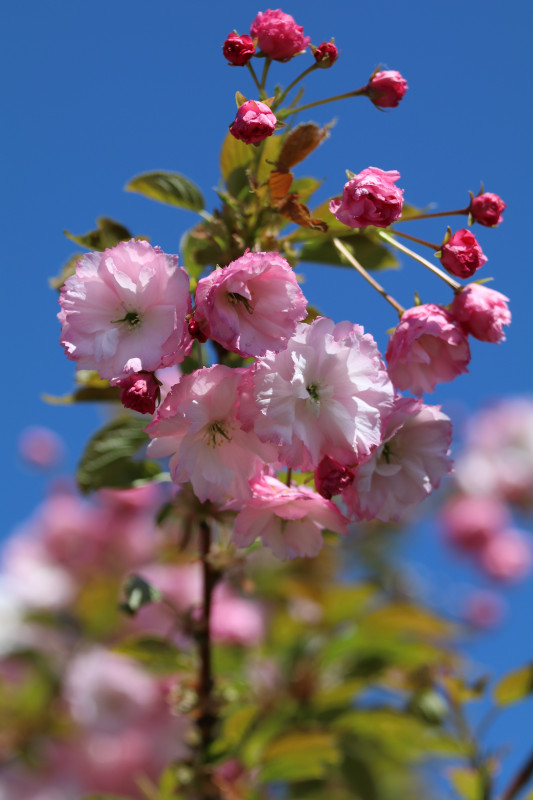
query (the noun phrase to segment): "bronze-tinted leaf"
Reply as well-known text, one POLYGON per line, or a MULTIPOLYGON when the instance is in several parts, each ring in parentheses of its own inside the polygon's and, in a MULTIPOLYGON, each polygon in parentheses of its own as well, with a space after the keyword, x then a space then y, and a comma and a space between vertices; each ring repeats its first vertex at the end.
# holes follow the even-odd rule
POLYGON ((321 128, 314 123, 305 123, 298 126, 287 135, 280 153, 278 159, 280 165, 287 168, 291 168, 303 160, 321 144, 329 135, 329 126, 321 128))

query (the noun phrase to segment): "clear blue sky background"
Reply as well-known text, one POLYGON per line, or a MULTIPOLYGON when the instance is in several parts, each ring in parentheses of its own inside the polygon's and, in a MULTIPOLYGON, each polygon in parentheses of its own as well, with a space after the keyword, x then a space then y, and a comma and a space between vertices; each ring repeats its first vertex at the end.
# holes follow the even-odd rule
MULTIPOLYGON (((122 191, 129 178, 146 170, 167 169, 184 173, 200 185, 211 209, 217 201, 211 189, 218 181, 218 150, 223 136, 235 113, 234 90, 255 96, 247 70, 226 66, 220 48, 230 29, 246 32, 259 7, 240 0, 231 3, 122 0, 95 0, 91 3, 20 0, 5 5, 0 55, 3 79, 2 163, 4 283, 3 337, 5 422, 4 441, 4 536, 35 507, 46 491, 46 479, 32 476, 16 459, 17 438, 28 423, 53 427, 67 439, 71 469, 100 419, 97 409, 85 407, 56 408, 41 403, 40 392, 62 394, 71 390, 73 370, 58 343, 57 298, 46 282, 75 250, 61 230, 83 233, 91 229, 97 216, 106 215, 123 222, 134 234, 145 234, 168 252, 177 252, 182 232, 197 222, 195 216, 122 191)), ((508 202, 504 223, 498 230, 475 228, 489 261, 483 272, 495 278, 494 287, 512 298, 513 323, 504 346, 474 343, 470 374, 440 388, 433 398, 457 418, 499 395, 531 392, 531 191, 531 4, 525 0, 508 3, 467 0, 384 0, 374 3, 286 1, 282 10, 291 13, 316 45, 334 35, 342 56, 333 69, 316 72, 307 82, 306 102, 363 86, 376 64, 403 72, 411 88, 399 108, 383 115, 364 98, 319 108, 302 117, 323 123, 338 118, 331 138, 296 172, 326 178, 317 200, 340 192, 347 168, 357 172, 370 165, 399 170, 406 199, 420 207, 434 201, 440 210, 467 205, 469 188, 477 193, 481 181, 508 202)), ((395 324, 394 312, 348 269, 305 267, 307 298, 336 320, 348 319, 363 324, 385 348, 386 330, 395 324)), ((507 593, 512 612, 506 628, 469 649, 473 658, 489 664, 495 675, 532 657, 531 581, 507 593)), ((430 583, 441 587, 441 599, 475 576, 453 562, 426 527, 411 552, 430 583)), ((381 274, 386 286, 405 305, 410 305, 415 287, 424 301, 449 302, 449 290, 411 261, 399 272, 381 274)), ((520 761, 533 743, 530 721, 531 707, 507 712, 493 740, 512 747, 506 772, 520 761)), ((273 65, 270 78, 285 85, 312 61, 309 52, 291 63, 273 65)), ((438 242, 446 227, 438 221, 407 229, 438 242)))

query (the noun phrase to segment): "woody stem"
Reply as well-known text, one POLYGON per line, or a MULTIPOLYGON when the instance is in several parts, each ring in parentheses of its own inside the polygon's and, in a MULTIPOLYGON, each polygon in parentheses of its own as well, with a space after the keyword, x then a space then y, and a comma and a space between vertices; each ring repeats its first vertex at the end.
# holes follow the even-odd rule
POLYGON ((384 288, 377 282, 357 260, 352 254, 338 238, 334 238, 333 243, 336 248, 370 285, 388 302, 392 305, 401 317, 405 310, 392 296, 388 294, 384 288))

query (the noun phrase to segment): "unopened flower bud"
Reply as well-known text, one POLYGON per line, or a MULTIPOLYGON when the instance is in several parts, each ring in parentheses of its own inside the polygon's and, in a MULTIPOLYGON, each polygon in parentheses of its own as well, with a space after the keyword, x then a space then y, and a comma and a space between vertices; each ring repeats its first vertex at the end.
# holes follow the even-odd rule
POLYGON ((255 53, 256 48, 251 37, 247 35, 239 35, 235 32, 231 32, 226 39, 223 46, 223 54, 227 61, 234 66, 245 66, 255 53))
POLYGON ((483 193, 472 198, 469 210, 473 220, 484 226, 491 227, 495 227, 500 224, 503 220, 501 215, 506 207, 506 203, 497 195, 492 193, 483 193))
POLYGON ((202 343, 206 342, 208 337, 203 333, 198 323, 194 317, 190 317, 188 321, 188 329, 190 334, 192 338, 202 343))
POLYGON ((473 233, 467 229, 460 229, 446 242, 442 245, 440 258, 443 266, 448 272, 458 277, 463 279, 471 277, 487 260, 476 238, 473 233))
POLYGON ((315 472, 315 484, 317 492, 323 497, 329 500, 334 496, 341 493, 353 482, 354 476, 353 470, 331 458, 327 456, 323 458, 315 472))
POLYGON ((125 408, 131 409, 143 414, 154 414, 160 395, 159 382, 152 373, 146 372, 139 373, 134 373, 119 382, 118 385, 121 388, 120 399, 125 408))
POLYGON ((312 48, 315 60, 321 68, 327 68, 331 67, 338 57, 338 50, 335 44, 331 41, 329 42, 322 42, 318 47, 312 48))
POLYGON ((382 108, 390 108, 397 107, 408 89, 408 84, 399 71, 391 70, 386 70, 375 73, 370 79, 366 89, 366 94, 375 106, 382 108))
POLYGON ((237 139, 244 141, 247 144, 257 144, 273 134, 276 126, 276 117, 267 104, 259 101, 248 100, 239 107, 236 117, 229 129, 231 134, 237 139))

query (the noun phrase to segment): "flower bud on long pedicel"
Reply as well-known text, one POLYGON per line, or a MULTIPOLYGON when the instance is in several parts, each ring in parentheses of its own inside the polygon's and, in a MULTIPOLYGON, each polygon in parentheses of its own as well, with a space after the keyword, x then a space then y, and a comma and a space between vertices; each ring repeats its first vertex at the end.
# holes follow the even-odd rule
POLYGON ((458 277, 463 279, 471 277, 487 260, 476 238, 472 232, 467 229, 460 229, 455 233, 442 245, 440 258, 443 266, 448 272, 458 277))
POLYGON ((399 71, 392 70, 377 71, 370 79, 366 89, 366 94, 376 107, 383 108, 390 108, 397 107, 408 89, 408 84, 399 71))
POLYGON ((484 226, 491 227, 495 227, 500 224, 503 220, 501 215, 506 207, 506 203, 497 195, 492 193, 482 193, 472 199, 469 210, 473 220, 484 226))
POLYGON ((316 48, 312 46, 311 47, 315 60, 321 68, 327 68, 331 67, 338 57, 338 50, 333 41, 328 42, 323 42, 316 48))

